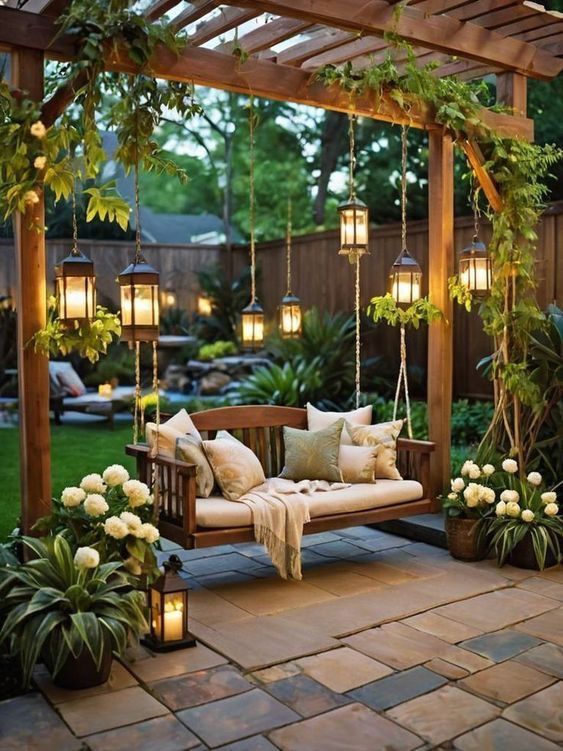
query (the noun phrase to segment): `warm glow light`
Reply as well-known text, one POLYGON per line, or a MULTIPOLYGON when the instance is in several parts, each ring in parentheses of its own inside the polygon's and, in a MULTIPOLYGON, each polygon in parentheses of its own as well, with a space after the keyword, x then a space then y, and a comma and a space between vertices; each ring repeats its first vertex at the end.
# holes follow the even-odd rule
POLYGON ((104 397, 111 398, 112 394, 112 387, 110 383, 99 384, 98 391, 99 395, 104 397))
POLYGON ((182 639, 183 635, 183 602, 180 600, 176 600, 172 601, 168 600, 165 602, 164 623, 164 641, 173 641, 182 639))
POLYGON ((475 236, 470 246, 464 248, 460 255, 459 266, 459 274, 461 283, 469 290, 475 294, 485 294, 490 290, 492 282, 492 269, 491 260, 487 252, 486 246, 475 236))
POLYGON ((141 326, 152 325, 153 321, 158 319, 158 315, 159 309, 157 295, 155 294, 156 288, 152 285, 137 285, 122 287, 121 304, 122 325, 127 326, 134 325, 141 326))
POLYGON ((421 282, 422 284, 422 272, 419 265, 405 247, 400 253, 390 270, 388 290, 398 305, 408 306, 420 299, 422 295, 421 282))
POLYGON ((56 291, 59 319, 64 322, 84 321, 92 319, 95 314, 96 298, 95 287, 94 266, 91 260, 75 249, 72 253, 59 264, 56 269, 56 291))
POLYGON ((139 261, 133 263, 119 275, 119 281, 121 293, 121 321, 122 327, 121 340, 131 342, 154 341, 158 339, 159 331, 159 275, 151 266, 144 261, 139 261))
POLYGON ((282 302, 278 309, 278 326, 280 334, 283 338, 296 338, 301 335, 302 319, 302 313, 299 299, 292 295, 286 295, 282 300, 282 302))
POLYGON ((263 309, 257 301, 254 301, 245 308, 242 312, 242 346, 246 349, 255 350, 261 348, 264 342, 264 316, 263 309))
POLYGON ((212 307, 210 299, 204 294, 199 294, 197 300, 197 311, 199 316, 205 317, 209 317, 212 312, 212 307))
POLYGON ((172 288, 168 287, 162 291, 161 296, 161 308, 173 308, 177 307, 178 301, 176 292, 172 288))
POLYGON ((345 255, 355 254, 362 255, 368 253, 368 211, 367 206, 360 201, 356 200, 351 200, 340 205, 338 209, 340 216, 340 240, 341 246, 339 253, 345 255))

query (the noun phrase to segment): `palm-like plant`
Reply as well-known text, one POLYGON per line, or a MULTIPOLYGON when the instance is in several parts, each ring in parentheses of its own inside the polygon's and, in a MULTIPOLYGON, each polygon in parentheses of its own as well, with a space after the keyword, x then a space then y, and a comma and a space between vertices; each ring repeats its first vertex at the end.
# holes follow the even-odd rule
POLYGON ((129 641, 147 630, 144 612, 144 598, 141 592, 135 590, 119 562, 107 562, 93 568, 78 567, 75 563, 70 545, 61 534, 47 539, 23 538, 24 543, 37 557, 20 566, 7 565, 0 569, 0 644, 8 641, 11 653, 19 655, 24 685, 29 686, 34 665, 41 655, 55 678, 69 659, 77 659, 86 651, 91 657, 98 671, 108 653, 123 654, 129 641))
POLYGON ((210 300, 211 306, 211 315, 207 317, 200 317, 196 320, 195 328, 198 338, 208 342, 220 340, 237 342, 237 328, 241 310, 248 304, 250 297, 250 267, 245 267, 237 279, 230 283, 224 270, 218 266, 210 266, 199 271, 197 275, 200 287, 210 300))
POLYGON ((244 380, 237 389, 237 401, 243 404, 269 404, 285 406, 303 406, 307 401, 315 399, 321 385, 321 378, 316 362, 307 364, 302 359, 293 363, 287 362, 282 367, 276 364, 265 367, 257 368, 254 373, 244 380))

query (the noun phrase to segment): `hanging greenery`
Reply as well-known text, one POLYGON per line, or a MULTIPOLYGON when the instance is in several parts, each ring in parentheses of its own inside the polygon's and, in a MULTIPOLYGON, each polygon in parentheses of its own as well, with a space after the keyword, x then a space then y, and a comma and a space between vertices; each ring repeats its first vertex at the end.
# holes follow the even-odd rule
MULTIPOLYGON (((355 70, 351 64, 324 67, 316 74, 327 86, 336 84, 349 93, 352 107, 355 97, 370 94, 376 112, 385 97, 393 101, 408 118, 421 102, 458 144, 470 137, 478 143, 485 157, 485 168, 496 184, 502 201, 502 209, 497 213, 489 211, 493 234, 489 247, 493 263, 493 281, 491 293, 479 306, 485 332, 493 338, 494 346, 490 371, 494 386, 495 410, 482 450, 499 447, 520 458, 519 465, 524 467, 533 447, 532 438, 522 427, 544 409, 547 397, 539 385, 530 378, 528 361, 530 335, 545 328, 545 317, 536 302, 534 265, 536 226, 543 210, 547 189, 545 182, 551 166, 563 156, 562 150, 550 145, 541 146, 495 132, 482 118, 483 102, 488 91, 485 83, 472 84, 452 78, 439 78, 434 73, 435 65, 418 66, 412 48, 403 41, 394 39, 395 44, 407 52, 407 59, 400 71, 389 56, 382 64, 355 70)), ((451 295, 469 309, 476 302, 455 276, 450 282, 451 295)), ((396 315, 382 299, 376 306, 382 319, 396 315)))
POLYGON ((367 309, 367 314, 374 322, 385 321, 392 326, 402 326, 407 327, 411 326, 415 329, 419 329, 421 322, 430 323, 443 317, 442 311, 437 306, 433 305, 427 297, 420 298, 406 308, 398 304, 390 292, 385 295, 373 297, 367 309))

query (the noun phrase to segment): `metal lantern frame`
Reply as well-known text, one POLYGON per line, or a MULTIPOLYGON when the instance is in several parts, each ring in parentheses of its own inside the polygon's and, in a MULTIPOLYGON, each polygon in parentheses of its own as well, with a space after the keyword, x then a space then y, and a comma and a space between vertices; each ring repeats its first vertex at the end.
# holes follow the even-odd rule
POLYGON ((94 318, 96 310, 96 284, 93 261, 81 252, 78 248, 74 247, 70 255, 61 261, 55 268, 55 280, 58 316, 62 323, 70 324, 76 321, 80 323, 89 322, 94 318), (71 293, 82 295, 81 304, 81 315, 72 315, 70 308, 77 308, 76 303, 71 304, 69 298, 71 293))
POLYGON ((136 258, 118 277, 118 282, 120 287, 122 327, 121 337, 122 341, 133 342, 153 342, 158 340, 159 334, 159 273, 142 258, 136 258), (151 316, 150 314, 150 322, 138 321, 138 304, 141 298, 139 289, 143 287, 149 287, 151 316), (124 312, 126 308, 130 308, 130 318, 127 324, 124 312), (129 291, 129 300, 125 297, 129 291))
POLYGON ((341 202, 337 208, 340 218, 340 244, 339 255, 354 256, 361 256, 369 254, 368 242, 369 211, 366 204, 353 194, 348 200, 341 202))
POLYGON ((403 249, 393 264, 390 271, 388 283, 388 291, 400 307, 408 307, 422 297, 422 268, 405 247, 403 249), (401 293, 404 289, 403 285, 408 285, 409 294, 406 296, 401 293))
POLYGON ((478 239, 477 234, 473 238, 472 243, 461 251, 459 261, 459 277, 461 281, 467 288, 472 293, 477 296, 486 296, 490 291, 492 283, 492 261, 485 244, 478 239))
POLYGON ((292 254, 292 228, 291 215, 292 209, 291 196, 289 196, 287 206, 286 252, 286 292, 282 299, 278 309, 278 329, 280 336, 284 339, 296 339, 300 337, 302 333, 302 328, 303 318, 300 300, 291 290, 292 284, 291 276, 292 272, 291 258, 292 254))
POLYGON ((265 318, 263 309, 256 297, 242 310, 241 319, 241 325, 242 331, 241 340, 242 348, 248 351, 254 352, 262 347, 264 343, 264 334, 265 318))

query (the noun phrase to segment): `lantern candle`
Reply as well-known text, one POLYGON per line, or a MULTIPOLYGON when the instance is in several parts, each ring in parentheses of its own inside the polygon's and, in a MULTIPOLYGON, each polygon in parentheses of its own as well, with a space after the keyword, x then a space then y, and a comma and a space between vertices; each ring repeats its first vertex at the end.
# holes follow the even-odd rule
POLYGON ((199 294, 197 300, 197 311, 199 316, 205 317, 209 317, 212 312, 212 308, 210 299, 204 294, 199 294))
POLYGON ((181 600, 176 600, 172 602, 167 602, 165 605, 164 620, 164 641, 175 641, 183 638, 183 604, 181 600))
POLYGON ((99 384, 98 391, 99 395, 104 397, 111 398, 112 394, 112 385, 109 383, 99 384))

